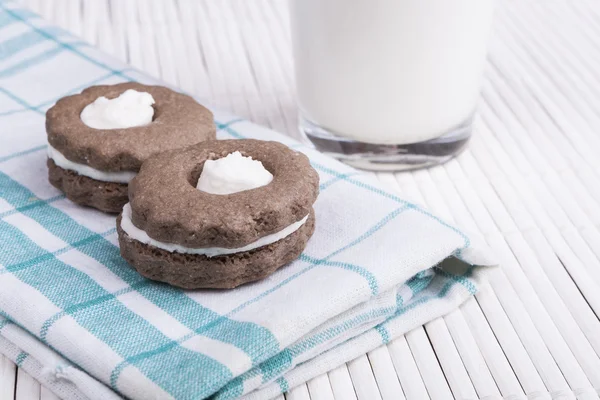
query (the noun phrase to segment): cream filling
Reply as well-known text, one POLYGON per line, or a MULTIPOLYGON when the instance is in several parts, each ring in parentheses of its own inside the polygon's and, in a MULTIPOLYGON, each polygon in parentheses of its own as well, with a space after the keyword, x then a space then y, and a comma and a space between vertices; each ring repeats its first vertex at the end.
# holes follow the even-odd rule
POLYGON ((130 88, 116 98, 110 99, 103 96, 98 97, 93 103, 87 105, 80 114, 80 118, 85 125, 95 129, 121 129, 147 125, 151 123, 154 113, 153 105, 155 101, 151 94, 146 92, 139 92, 130 88))
POLYGON ((273 179, 273 175, 266 169, 260 161, 254 160, 250 157, 242 155, 238 150, 224 157, 216 160, 208 160, 204 163, 201 174, 197 183, 197 189, 208 193, 222 195, 230 194, 257 188, 268 185, 273 179))
POLYGON ((63 154, 49 144, 48 143, 47 153, 49 158, 53 160, 56 165, 64 169, 71 170, 81 175, 100 181, 118 183, 127 183, 136 176, 136 172, 130 171, 111 172, 98 170, 89 166, 68 160, 63 154))
POLYGON ((243 247, 237 248, 222 248, 218 247, 196 248, 191 248, 175 244, 158 241, 149 237, 147 233, 134 225, 131 220, 131 215, 132 211, 129 202, 123 208, 121 223, 121 227, 131 238, 140 242, 146 244, 171 252, 176 252, 186 254, 204 255, 208 257, 213 257, 223 255, 233 254, 252 250, 269 245, 287 237, 299 229, 308 220, 308 215, 302 219, 273 234, 267 235, 243 247))

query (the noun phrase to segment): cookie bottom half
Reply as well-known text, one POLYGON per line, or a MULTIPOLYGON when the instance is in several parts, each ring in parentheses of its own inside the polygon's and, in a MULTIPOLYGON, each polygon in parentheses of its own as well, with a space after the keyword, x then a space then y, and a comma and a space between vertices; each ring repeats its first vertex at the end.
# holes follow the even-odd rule
POLYGON ((119 213, 128 201, 128 185, 124 183, 104 182, 87 177, 70 170, 64 169, 56 165, 52 159, 48 159, 47 164, 50 183, 55 187, 65 193, 66 197, 70 200, 80 205, 92 207, 107 213, 119 213))
POLYGON ((311 210, 308 220, 296 231, 290 235, 272 244, 249 251, 221 256, 211 257, 200 255, 171 252, 134 240, 121 229, 121 214, 117 220, 117 228, 121 254, 140 274, 150 279, 163 282, 186 289, 231 289, 243 284, 259 280, 269 276, 279 268, 296 259, 304 249, 315 228, 314 210, 311 210))

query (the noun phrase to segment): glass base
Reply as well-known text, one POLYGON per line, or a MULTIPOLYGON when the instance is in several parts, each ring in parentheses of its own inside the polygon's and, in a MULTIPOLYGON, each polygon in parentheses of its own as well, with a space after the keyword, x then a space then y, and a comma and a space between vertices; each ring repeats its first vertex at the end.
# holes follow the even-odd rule
POLYGON ((381 171, 401 171, 422 168, 444 163, 462 151, 465 147, 471 135, 472 125, 472 117, 439 137, 434 139, 422 142, 398 145, 378 144, 367 143, 344 138, 301 117, 299 127, 302 134, 314 145, 316 149, 354 167, 368 170, 381 171))

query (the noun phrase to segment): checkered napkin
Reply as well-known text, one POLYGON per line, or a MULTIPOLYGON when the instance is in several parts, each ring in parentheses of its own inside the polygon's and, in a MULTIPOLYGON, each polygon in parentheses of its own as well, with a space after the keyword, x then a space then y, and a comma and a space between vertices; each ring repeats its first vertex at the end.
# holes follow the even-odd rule
POLYGON ((147 280, 136 273, 119 255, 114 217, 70 203, 47 182, 44 112, 59 98, 95 84, 108 84, 128 80, 152 82, 149 78, 113 60, 11 2, 0 2, 0 351, 62 397, 69 399, 126 397, 138 399, 166 398, 197 399, 213 396, 221 400, 234 397, 269 398, 360 355, 424 323, 450 312, 478 290, 483 265, 491 264, 482 247, 474 245, 465 233, 380 187, 374 179, 276 133, 223 113, 216 115, 220 138, 254 138, 281 141, 307 154, 321 178, 320 194, 315 206, 317 229, 300 258, 263 281, 228 291, 185 291, 147 280))

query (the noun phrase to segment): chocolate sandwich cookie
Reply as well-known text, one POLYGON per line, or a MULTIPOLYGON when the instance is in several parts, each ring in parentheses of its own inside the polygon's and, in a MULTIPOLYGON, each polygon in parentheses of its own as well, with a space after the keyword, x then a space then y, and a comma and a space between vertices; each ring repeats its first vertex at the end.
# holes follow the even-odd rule
POLYGON ((263 278, 298 257, 314 232, 315 220, 313 206, 318 194, 319 178, 306 156, 278 142, 268 142, 248 139, 205 142, 188 148, 166 152, 150 157, 129 185, 129 202, 117 220, 117 225, 121 254, 133 267, 146 277, 188 289, 209 288, 231 288, 263 278))
POLYGON ((81 93, 60 99, 46 114, 46 127, 48 139, 48 157, 49 179, 52 185, 63 191, 69 199, 79 204, 93 207, 106 212, 119 213, 127 200, 127 185, 139 170, 144 160, 158 152, 184 147, 215 138, 216 134, 212 113, 190 97, 161 86, 150 86, 131 82, 122 84, 89 87, 81 93))

